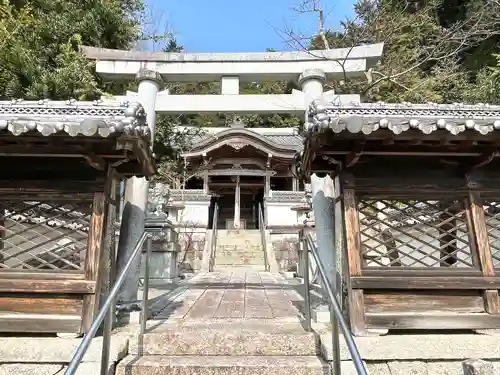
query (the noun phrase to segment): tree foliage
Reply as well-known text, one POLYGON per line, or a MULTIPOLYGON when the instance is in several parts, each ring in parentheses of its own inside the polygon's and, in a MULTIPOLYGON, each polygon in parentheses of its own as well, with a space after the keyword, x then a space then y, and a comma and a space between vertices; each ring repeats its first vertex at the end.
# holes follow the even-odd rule
POLYGON ((91 63, 77 51, 80 44, 107 48, 130 49, 143 36, 141 28, 143 5, 141 0, 6 0, 0 3, 0 98, 14 98, 37 99, 43 98, 58 99, 76 98, 83 99, 92 99, 100 96, 109 88, 101 83, 93 72, 91 63))
MULTIPOLYGON (((318 14, 318 34, 308 38, 287 30, 290 43, 295 49, 325 49, 341 47, 349 48, 366 43, 384 43, 384 54, 379 64, 360 78, 350 78, 329 82, 327 89, 333 88, 337 93, 361 93, 363 101, 414 102, 487 102, 500 105, 500 0, 358 0, 355 6, 355 18, 344 22, 339 30, 326 30, 323 7, 334 4, 332 0, 302 0, 297 12, 314 12, 318 14)), ((145 35, 145 16, 143 0, 0 0, 0 99, 22 98, 29 99, 94 99, 109 93, 123 94, 127 88, 134 90, 134 82, 104 82, 94 73, 93 64, 77 51, 80 44, 113 49, 133 49, 140 41, 150 37, 145 35)), ((191 147, 193 137, 198 137, 202 127, 226 126, 231 119, 222 114, 208 115, 157 116, 157 136, 155 148, 160 168, 159 178, 168 182, 171 177, 178 181, 185 179, 185 165, 180 155, 191 147), (174 130, 177 125, 192 125, 194 129, 181 134, 174 130)), ((300 127, 301 121, 296 116, 274 115, 250 115, 243 118, 248 127, 300 127)), ((245 94, 263 94, 290 93, 297 88, 294 82, 260 82, 241 84, 240 91, 245 94)), ((167 87, 173 94, 220 94, 220 83, 200 82, 195 84, 169 83, 167 87)), ((181 52, 185 49, 172 37, 160 49, 165 52, 181 52)), ((155 42, 164 37, 155 35, 155 42)), ((342 66, 343 61, 331 61, 342 66)))
MULTIPOLYGON (((343 22, 341 30, 322 30, 322 7, 328 5, 329 1, 305 0, 300 7, 301 11, 317 12, 320 18, 318 34, 312 38, 309 48, 316 49, 343 47, 349 48, 366 43, 384 43, 384 53, 380 64, 366 73, 362 79, 346 79, 340 82, 330 82, 337 92, 361 93, 365 101, 381 100, 391 102, 409 101, 420 102, 432 101, 437 102, 465 102, 488 101, 497 103, 500 99, 495 92, 493 78, 497 61, 494 56, 500 52, 500 20, 497 16, 500 10, 500 3, 494 0, 359 0, 355 6, 355 18, 343 22)), ((294 43, 302 42, 293 33, 288 33, 294 43)))

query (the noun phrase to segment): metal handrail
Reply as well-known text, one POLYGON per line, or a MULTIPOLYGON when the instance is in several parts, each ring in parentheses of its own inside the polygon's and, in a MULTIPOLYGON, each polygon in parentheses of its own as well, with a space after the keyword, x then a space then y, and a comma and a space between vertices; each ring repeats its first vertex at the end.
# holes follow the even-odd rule
POLYGON ((144 231, 138 241, 128 259, 124 267, 110 291, 97 316, 77 349, 64 374, 69 375, 75 374, 92 340, 95 336, 105 318, 106 318, 103 336, 103 344, 101 362, 101 375, 107 374, 109 365, 109 351, 111 331, 113 321, 112 308, 114 305, 115 299, 135 259, 142 251, 144 243, 147 238, 147 252, 145 262, 144 289, 141 319, 141 335, 145 332, 148 310, 149 269, 149 260, 151 252, 151 234, 144 231))
MULTIPOLYGON (((309 329, 311 326, 309 277, 308 254, 310 251, 316 261, 317 267, 328 297, 331 307, 332 341, 332 347, 334 358, 334 369, 333 373, 337 375, 341 375, 340 347, 339 342, 339 334, 338 330, 339 326, 343 334, 349 351, 357 372, 360 375, 367 375, 367 371, 348 325, 344 317, 338 300, 328 280, 326 269, 321 261, 315 244, 311 235, 309 233, 305 238, 305 249, 306 253, 304 257, 304 266, 305 270, 304 275, 306 313, 306 319, 309 329)), ((301 239, 304 239, 304 234, 302 229, 301 234, 301 239)))
POLYGON ((259 219, 259 230, 260 230, 262 246, 264 254, 264 261, 265 271, 268 272, 270 271, 270 268, 267 255, 267 242, 265 230, 265 223, 263 213, 263 208, 262 204, 259 203, 258 207, 259 219))
POLYGON ((209 272, 213 272, 215 264, 216 251, 217 247, 217 241, 218 223, 218 219, 219 209, 218 204, 215 204, 214 209, 214 211, 212 223, 212 232, 211 247, 211 251, 209 263, 209 272))

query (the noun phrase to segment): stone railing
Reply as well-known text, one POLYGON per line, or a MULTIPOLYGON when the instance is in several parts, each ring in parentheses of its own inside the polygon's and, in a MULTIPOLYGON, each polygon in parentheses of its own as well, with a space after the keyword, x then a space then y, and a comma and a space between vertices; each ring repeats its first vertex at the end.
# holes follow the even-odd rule
POLYGON ((211 197, 210 195, 206 193, 203 189, 170 189, 170 196, 171 200, 176 202, 183 201, 209 201, 211 197))
POLYGON ((305 192, 303 191, 276 191, 271 190, 269 193, 269 196, 265 198, 266 202, 270 202, 297 203, 305 199, 305 192))

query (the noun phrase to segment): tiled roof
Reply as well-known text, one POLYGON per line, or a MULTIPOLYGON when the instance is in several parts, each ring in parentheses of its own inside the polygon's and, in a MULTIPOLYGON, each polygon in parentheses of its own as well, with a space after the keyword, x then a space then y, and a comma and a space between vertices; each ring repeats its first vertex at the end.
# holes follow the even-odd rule
POLYGON ((299 135, 264 135, 264 137, 277 144, 291 146, 295 146, 298 148, 302 148, 303 146, 303 137, 299 135))
MULTIPOLYGON (((272 128, 243 128, 247 131, 253 132, 258 135, 263 137, 270 142, 280 146, 292 147, 296 147, 298 150, 303 148, 303 137, 299 135, 291 128, 274 129, 272 128)), ((206 131, 202 128, 200 133, 193 136, 192 142, 194 147, 199 143, 216 136, 220 132, 230 129, 231 128, 210 128, 206 131)))
POLYGON ((146 122, 146 115, 142 106, 138 103, 104 99, 99 101, 89 102, 71 100, 67 101, 51 101, 47 100, 33 101, 14 100, 10 101, 0 101, 0 134, 7 132, 17 136, 27 133, 36 133, 46 136, 58 134, 65 134, 74 137, 79 135, 109 137, 127 134, 141 136, 149 138, 149 128, 146 122))
POLYGON ((433 103, 423 104, 401 103, 396 104, 378 103, 354 103, 347 105, 342 105, 316 100, 311 105, 309 109, 309 129, 314 132, 326 129, 331 129, 336 133, 347 131, 351 133, 360 133, 369 134, 379 129, 388 129, 395 134, 399 134, 410 129, 417 129, 428 135, 437 130, 446 130, 454 135, 458 134, 466 130, 474 130, 484 135, 494 131, 500 130, 500 106, 496 106, 484 104, 470 105, 457 103, 453 104, 437 104, 433 103))

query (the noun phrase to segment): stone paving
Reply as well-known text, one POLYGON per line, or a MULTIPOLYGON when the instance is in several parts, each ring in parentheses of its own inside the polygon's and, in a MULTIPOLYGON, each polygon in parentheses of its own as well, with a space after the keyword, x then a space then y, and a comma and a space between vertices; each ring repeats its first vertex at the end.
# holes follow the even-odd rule
POLYGON ((292 302, 298 299, 296 291, 286 285, 286 281, 278 274, 257 271, 252 269, 240 268, 242 269, 229 269, 216 272, 198 274, 187 282, 176 294, 175 298, 169 298, 161 308, 155 310, 153 319, 170 320, 180 319, 186 321, 192 320, 231 319, 284 319, 299 322, 300 314, 292 302))

